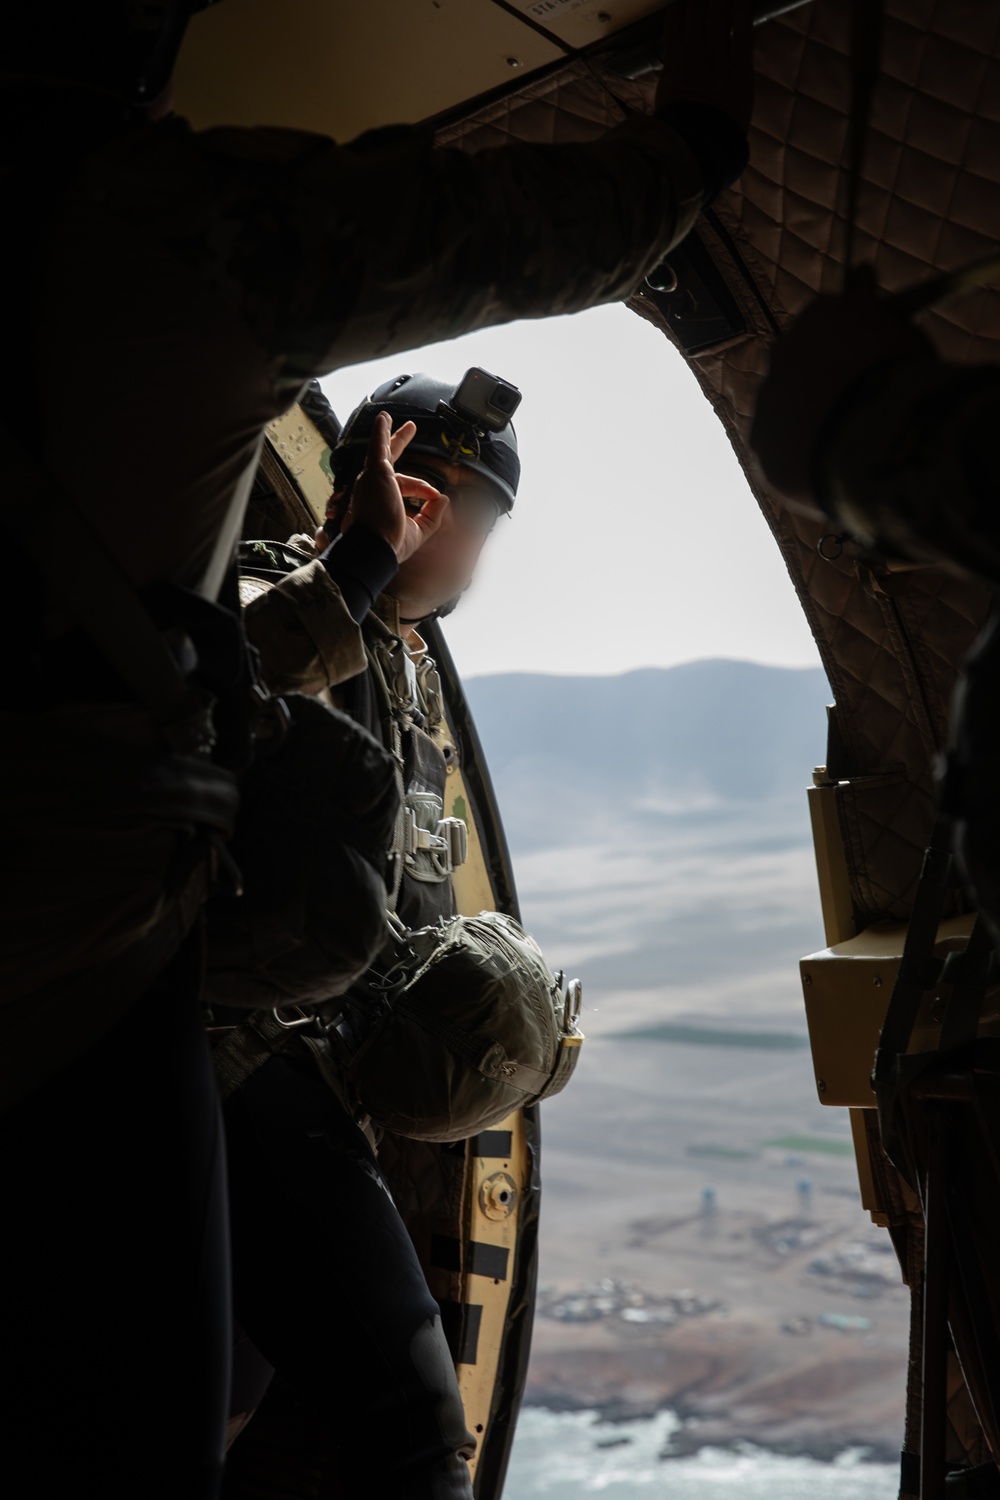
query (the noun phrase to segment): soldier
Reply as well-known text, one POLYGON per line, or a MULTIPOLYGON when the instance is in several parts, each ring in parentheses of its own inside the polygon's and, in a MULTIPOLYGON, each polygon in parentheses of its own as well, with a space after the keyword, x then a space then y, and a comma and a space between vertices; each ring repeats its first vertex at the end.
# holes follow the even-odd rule
POLYGON ((770 372, 759 393, 751 440, 767 478, 787 499, 827 516, 869 546, 889 548, 906 557, 973 574, 995 587, 1000 581, 1000 549, 996 524, 1000 487, 991 435, 1000 379, 996 366, 958 367, 941 360, 928 337, 871 288, 816 299, 774 347, 770 372))
MULTIPOLYGON (((952 713, 951 743, 941 787, 935 849, 926 861, 907 936, 910 973, 894 992, 873 1076, 882 1156, 877 1172, 900 1264, 920 1268, 911 1282, 915 1307, 930 1308, 935 1290, 943 1305, 941 1347, 934 1352, 935 1320, 915 1324, 901 1493, 996 1494, 997 1372, 980 1351, 996 1347, 996 1254, 1000 1231, 997 1206, 995 1068, 985 998, 990 946, 1000 955, 1000 804, 997 746, 1000 735, 1000 623, 995 610, 964 665, 952 713), (981 918, 962 959, 970 979, 951 989, 936 1053, 898 1019, 934 982, 933 954, 948 876, 942 837, 952 844, 969 901, 981 918), (944 1244, 964 1247, 953 1267, 932 1241, 931 1201, 943 1203, 944 1244), (923 1071, 906 1072, 896 1048, 920 1052, 923 1071), (936 1158, 927 1144, 936 1131, 950 1146, 936 1158), (941 1100, 975 1100, 975 1108, 945 1110, 941 1100), (918 977, 920 943, 926 944, 928 974, 918 977), (935 1089, 937 1070, 948 1075, 948 1091, 935 1089)), ((795 506, 830 519, 836 528, 884 556, 888 568, 931 565, 976 579, 995 592, 1000 582, 1000 484, 994 420, 1000 411, 1000 370, 995 365, 955 366, 940 358, 931 340, 867 283, 814 301, 778 341, 758 400, 750 439, 766 476, 795 506)))
MULTIPOLYGON (((959 368, 941 359, 927 336, 868 285, 847 294, 816 299, 776 344, 769 374, 759 394, 751 440, 766 476, 792 503, 824 515, 864 545, 888 553, 891 567, 906 559, 971 575, 995 589, 1000 585, 1000 488, 993 420, 1000 405, 1000 372, 994 364, 959 368)), ((1000 944, 1000 869, 995 855, 1000 818, 995 769, 997 677, 1000 672, 1000 634, 994 621, 984 632, 968 661, 956 722, 944 808, 955 820, 959 856, 1000 944)))
MULTIPOLYGON (((474 1452, 435 1301, 383 1181, 372 1144, 353 1121, 346 1089, 324 1066, 322 1077, 307 1049, 278 1032, 274 1052, 226 1100, 236 1317, 245 1334, 235 1360, 261 1374, 251 1351, 259 1346, 283 1377, 232 1456, 225 1494, 239 1496, 281 1455, 284 1493, 292 1494, 304 1468, 338 1476, 350 1494, 470 1496, 466 1459, 474 1452), (350 1298, 299 1309, 282 1296, 267 1267, 303 1257, 322 1263, 332 1283, 351 1288, 350 1298)), ((424 374, 385 382, 351 414, 331 459, 337 486, 314 547, 298 536, 285 547, 251 542, 241 548, 247 627, 270 686, 330 694, 386 744, 400 766, 405 797, 392 853, 390 903, 406 927, 421 928, 456 911, 451 872, 464 856, 464 826, 443 818, 447 766, 435 734, 445 715, 440 684, 419 632, 420 621, 449 612, 469 586, 483 546, 498 520, 513 509, 520 468, 510 416, 520 398, 515 388, 474 369, 457 388, 424 374), (400 466, 398 499, 376 475, 393 462, 400 466)), ((252 1384, 238 1377, 241 1406, 256 1400, 252 1384)))
POLYGON ((226 1270, 217 1119, 203 1039, 199 1038, 196 918, 234 806, 230 769, 240 762, 241 657, 224 607, 227 575, 265 424, 288 407, 313 374, 504 320, 566 312, 629 295, 745 163, 750 79, 748 0, 697 0, 686 25, 674 16, 656 109, 585 145, 511 145, 472 156, 436 148, 425 130, 381 131, 345 147, 293 131, 220 129, 198 135, 169 113, 169 74, 188 4, 54 4, 18 7, 5 40, 6 191, 20 211, 11 250, 3 375, 5 534, 38 563, 3 595, 5 639, 14 643, 3 734, 11 753, 4 817, 16 870, 3 945, 2 1085, 8 1226, 3 1275, 21 1291, 8 1333, 9 1360, 21 1375, 8 1411, 8 1463, 35 1464, 40 1490, 100 1485, 106 1500, 132 1492, 138 1456, 156 1448, 148 1413, 170 1430, 169 1462, 153 1464, 146 1493, 213 1495, 220 1461, 228 1332, 209 1315, 226 1270), (40 1398, 53 1362, 75 1394, 63 1409, 63 1442, 48 1443, 49 1402, 40 1398), (150 1246, 171 1260, 148 1307, 150 1246), (159 1330, 154 1356, 133 1312, 140 1304, 159 1330), (150 695, 154 657, 167 693, 150 695), (71 1232, 78 1252, 70 1265, 59 1250, 71 1232))

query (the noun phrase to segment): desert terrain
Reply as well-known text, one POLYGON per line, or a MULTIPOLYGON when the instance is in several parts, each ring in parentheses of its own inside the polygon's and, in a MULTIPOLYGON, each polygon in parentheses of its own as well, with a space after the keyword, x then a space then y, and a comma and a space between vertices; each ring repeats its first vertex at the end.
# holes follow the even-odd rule
POLYGON ((468 687, 509 831, 524 919, 554 963, 584 978, 587 1043, 570 1089, 543 1105, 543 1202, 541 1285, 527 1401, 557 1409, 594 1408, 621 1419, 670 1407, 685 1421, 675 1452, 748 1440, 778 1451, 828 1458, 854 1446, 891 1460, 901 1448, 908 1302, 888 1240, 861 1209, 846 1112, 820 1106, 812 1077, 797 971, 799 957, 823 945, 804 790, 813 764, 823 759, 825 685, 820 674, 706 661, 667 671, 604 679, 476 678, 468 687))

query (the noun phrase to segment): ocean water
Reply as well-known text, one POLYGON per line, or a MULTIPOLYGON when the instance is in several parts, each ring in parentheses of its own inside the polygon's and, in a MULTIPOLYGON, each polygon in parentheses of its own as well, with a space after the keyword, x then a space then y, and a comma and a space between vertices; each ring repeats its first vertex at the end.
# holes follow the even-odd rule
POLYGON ((595 1494, 606 1500, 733 1500, 738 1493, 740 1500, 894 1500, 898 1492, 898 1467, 867 1462, 860 1453, 845 1453, 832 1464, 749 1449, 740 1452, 706 1449, 693 1456, 664 1460, 661 1456, 680 1424, 669 1411, 650 1419, 611 1424, 600 1421, 590 1412, 556 1413, 529 1407, 521 1412, 503 1500, 566 1500, 595 1494))

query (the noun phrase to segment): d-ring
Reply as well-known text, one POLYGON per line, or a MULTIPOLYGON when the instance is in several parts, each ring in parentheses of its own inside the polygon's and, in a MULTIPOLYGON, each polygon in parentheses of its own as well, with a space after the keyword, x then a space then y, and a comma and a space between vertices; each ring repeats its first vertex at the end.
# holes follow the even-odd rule
POLYGON ((845 541, 849 540, 850 534, 846 532, 839 534, 825 533, 817 543, 816 549, 819 556, 824 560, 830 562, 837 561, 843 554, 845 541), (836 547, 836 551, 829 551, 825 545, 830 542, 836 547))

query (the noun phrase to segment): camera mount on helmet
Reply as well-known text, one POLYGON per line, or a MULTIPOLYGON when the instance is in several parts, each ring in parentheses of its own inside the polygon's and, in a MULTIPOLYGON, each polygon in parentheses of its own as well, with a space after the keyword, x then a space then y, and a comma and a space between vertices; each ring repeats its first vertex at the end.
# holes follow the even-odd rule
POLYGON ((349 488, 363 465, 365 452, 378 412, 388 410, 395 426, 410 420, 418 429, 406 450, 407 454, 425 453, 476 472, 496 489, 504 512, 512 510, 520 474, 517 440, 511 419, 522 398, 516 386, 475 366, 454 386, 425 374, 402 375, 381 385, 351 413, 330 461, 340 488, 349 488))
POLYGON ((473 367, 467 371, 450 402, 442 401, 439 406, 446 411, 454 412, 471 420, 489 432, 499 432, 508 426, 522 398, 516 387, 479 367, 473 367))

